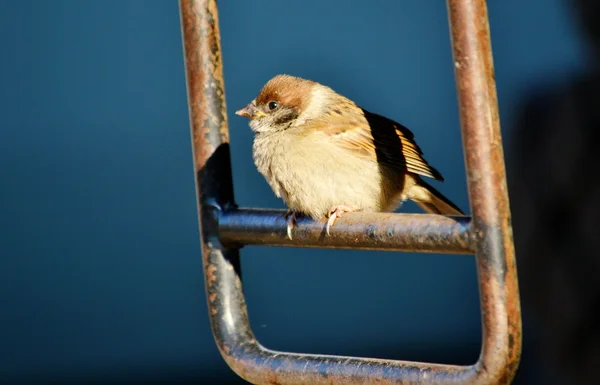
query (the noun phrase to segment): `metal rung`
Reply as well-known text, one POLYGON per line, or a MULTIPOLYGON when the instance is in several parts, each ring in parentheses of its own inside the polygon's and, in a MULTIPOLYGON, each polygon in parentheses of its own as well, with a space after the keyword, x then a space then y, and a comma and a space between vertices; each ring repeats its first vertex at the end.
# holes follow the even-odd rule
POLYGON ((317 222, 305 217, 298 217, 292 240, 286 237, 286 221, 284 217, 286 210, 247 209, 236 209, 219 214, 218 227, 219 238, 225 247, 238 247, 246 245, 307 247, 393 251, 468 254, 474 254, 474 243, 471 238, 469 217, 448 217, 436 215, 420 214, 358 213, 346 213, 330 230, 330 235, 326 236, 324 222, 317 222))
POLYGON ((330 237, 323 237, 323 224, 302 218, 292 240, 285 239, 285 223, 282 211, 238 209, 234 202, 230 162, 228 130, 216 0, 180 0, 189 105, 201 234, 203 263, 211 325, 217 346, 224 359, 237 374, 255 384, 507 384, 512 381, 520 359, 521 347, 521 317, 516 268, 489 32, 486 0, 447 0, 469 194, 472 218, 424 215, 351 213, 337 221, 330 237), (479 360, 473 365, 461 366, 349 357, 301 354, 273 351, 265 348, 256 341, 249 324, 240 276, 239 247, 249 244, 456 253, 474 253, 476 257, 482 313, 483 342, 479 360))

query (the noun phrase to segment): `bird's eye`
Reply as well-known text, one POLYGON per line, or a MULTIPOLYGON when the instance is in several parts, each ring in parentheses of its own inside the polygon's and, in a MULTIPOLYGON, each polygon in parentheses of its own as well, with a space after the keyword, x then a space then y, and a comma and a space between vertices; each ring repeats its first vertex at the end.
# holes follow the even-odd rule
POLYGON ((272 101, 268 103, 268 107, 271 111, 276 109, 278 106, 278 102, 274 101, 272 101))

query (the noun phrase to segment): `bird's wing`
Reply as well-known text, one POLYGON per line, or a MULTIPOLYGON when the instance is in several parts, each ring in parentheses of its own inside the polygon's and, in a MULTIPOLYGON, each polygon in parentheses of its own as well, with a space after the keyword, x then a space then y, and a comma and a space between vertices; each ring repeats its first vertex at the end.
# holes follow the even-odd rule
POLYGON ((382 163, 399 170, 406 171, 443 181, 443 177, 436 169, 429 165, 422 155, 422 151, 415 142, 413 133, 407 128, 400 124, 384 117, 362 110, 363 114, 347 119, 337 121, 330 119, 320 122, 318 129, 324 132, 339 146, 347 150, 356 156, 382 163))

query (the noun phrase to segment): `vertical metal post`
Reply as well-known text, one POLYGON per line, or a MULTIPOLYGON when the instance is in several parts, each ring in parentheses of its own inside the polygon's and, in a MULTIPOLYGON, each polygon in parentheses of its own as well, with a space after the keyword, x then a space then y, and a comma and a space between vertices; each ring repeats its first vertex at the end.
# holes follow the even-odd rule
POLYGON ((309 220, 300 220, 294 243, 280 240, 285 235, 285 223, 279 212, 239 209, 234 205, 216 0, 180 0, 189 104, 206 288, 212 330, 221 355, 237 374, 255 384, 509 384, 514 376, 521 352, 521 323, 517 279, 495 88, 487 12, 485 0, 447 0, 452 40, 470 199, 473 216, 472 220, 396 214, 349 214, 340 220, 329 240, 316 239, 319 224, 309 220), (318 247, 345 247, 349 238, 356 240, 351 247, 465 253, 476 252, 482 306, 483 342, 480 358, 475 365, 459 366, 363 358, 304 354, 272 351, 261 346, 252 335, 241 284, 238 246, 250 243, 318 247))
POLYGON ((480 360, 482 375, 489 378, 488 383, 510 383, 520 359, 521 345, 521 322, 517 275, 502 143, 486 0, 448 0, 448 8, 465 159, 479 278, 484 337, 480 360))
POLYGON ((217 8, 215 0, 180 0, 180 6, 191 133, 202 248, 203 264, 207 298, 212 330, 218 347, 224 357, 230 357, 230 347, 239 346, 241 342, 255 341, 249 326, 244 296, 241 287, 239 253, 237 249, 222 247, 218 237, 218 218, 221 212, 235 208, 231 171, 229 141, 217 8))

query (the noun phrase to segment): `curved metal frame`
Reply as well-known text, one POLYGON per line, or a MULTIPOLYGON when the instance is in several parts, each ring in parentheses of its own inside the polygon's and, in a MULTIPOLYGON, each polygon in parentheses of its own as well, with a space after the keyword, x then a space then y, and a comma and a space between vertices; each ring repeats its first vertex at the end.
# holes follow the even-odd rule
POLYGON ((521 349, 521 326, 520 305, 495 84, 486 4, 485 0, 447 0, 470 203, 472 218, 460 217, 451 218, 433 215, 374 214, 356 213, 346 215, 336 223, 330 239, 320 236, 323 224, 305 219, 300 221, 292 241, 285 239, 285 222, 281 211, 238 209, 234 202, 231 174, 228 131, 216 0, 180 0, 189 106, 206 288, 211 325, 218 348, 226 362, 238 375, 255 384, 507 384, 512 381, 519 362, 521 349), (483 343, 479 361, 470 367, 350 357, 301 354, 273 351, 261 346, 254 337, 249 324, 240 275, 239 247, 246 244, 255 244, 303 247, 333 247, 455 253, 476 253, 483 323, 483 343))

